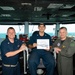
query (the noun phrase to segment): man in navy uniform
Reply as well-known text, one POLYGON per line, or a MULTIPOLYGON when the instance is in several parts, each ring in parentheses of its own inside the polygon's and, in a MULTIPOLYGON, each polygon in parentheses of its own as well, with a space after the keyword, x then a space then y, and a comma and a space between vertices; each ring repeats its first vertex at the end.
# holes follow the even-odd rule
POLYGON ((53 75, 55 64, 55 62, 53 61, 55 61, 53 56, 50 52, 50 49, 52 45, 51 39, 50 35, 49 35, 46 33, 44 31, 46 27, 43 23, 40 23, 38 26, 39 31, 37 32, 33 35, 31 37, 29 42, 29 46, 32 50, 30 54, 28 62, 30 74, 33 75, 37 75, 37 71, 36 73, 37 69, 37 65, 38 66, 40 62, 40 58, 42 58, 44 66, 46 67, 46 72, 47 70, 46 75, 53 75), (49 48, 43 49, 37 49, 37 41, 38 39, 43 40, 41 39, 45 40, 48 39, 49 41, 49 48))
POLYGON ((20 59, 18 59, 19 57, 19 53, 25 50, 26 48, 25 44, 21 43, 23 42, 19 40, 14 36, 16 35, 15 30, 13 27, 9 27, 7 31, 7 36, 8 36, 1 44, 1 49, 2 63, 2 69, 3 75, 20 75, 20 68, 18 60, 20 59))

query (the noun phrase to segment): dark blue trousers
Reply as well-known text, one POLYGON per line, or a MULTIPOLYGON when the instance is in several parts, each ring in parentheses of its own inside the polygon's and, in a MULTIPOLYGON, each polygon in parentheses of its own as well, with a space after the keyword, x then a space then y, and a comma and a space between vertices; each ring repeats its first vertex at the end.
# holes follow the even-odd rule
POLYGON ((42 58, 44 66, 45 66, 47 73, 46 71, 46 75, 53 75, 55 66, 55 61, 54 57, 49 51, 43 50, 32 50, 31 54, 30 54, 28 62, 30 74, 33 75, 37 75, 37 71, 36 73, 37 69, 37 65, 38 66, 40 62, 40 58, 42 58))
POLYGON ((2 66, 2 75, 20 75, 20 68, 19 64, 15 67, 8 67, 2 66))

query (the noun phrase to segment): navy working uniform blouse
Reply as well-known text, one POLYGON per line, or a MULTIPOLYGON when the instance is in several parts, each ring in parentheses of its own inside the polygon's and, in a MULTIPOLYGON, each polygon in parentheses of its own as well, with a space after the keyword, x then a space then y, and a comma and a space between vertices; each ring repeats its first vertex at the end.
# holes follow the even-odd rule
MULTIPOLYGON (((40 36, 38 31, 36 34, 32 35, 30 39, 29 44, 37 43, 37 39, 49 39, 49 45, 52 46, 51 36, 45 33, 44 32, 44 36, 40 36)), ((35 49, 37 48, 32 48, 35 49)))
POLYGON ((22 44, 22 41, 19 40, 15 38, 14 41, 14 43, 11 43, 7 37, 1 44, 1 53, 2 59, 2 63, 7 64, 13 65, 17 64, 19 56, 19 54, 14 55, 16 56, 6 57, 5 54, 12 51, 18 50, 22 44))

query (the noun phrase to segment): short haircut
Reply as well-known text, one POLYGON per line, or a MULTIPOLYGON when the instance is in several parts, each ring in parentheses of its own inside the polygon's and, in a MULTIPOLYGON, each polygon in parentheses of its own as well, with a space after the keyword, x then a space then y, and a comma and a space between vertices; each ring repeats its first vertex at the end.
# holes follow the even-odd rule
POLYGON ((41 23, 37 26, 40 27, 38 26, 43 25, 44 27, 47 26, 43 23, 41 23))
POLYGON ((58 30, 60 31, 61 29, 65 29, 67 32, 67 28, 66 27, 62 27, 58 30))
POLYGON ((13 29, 14 31, 16 30, 12 27, 9 27, 7 30, 8 33, 9 29, 13 29))

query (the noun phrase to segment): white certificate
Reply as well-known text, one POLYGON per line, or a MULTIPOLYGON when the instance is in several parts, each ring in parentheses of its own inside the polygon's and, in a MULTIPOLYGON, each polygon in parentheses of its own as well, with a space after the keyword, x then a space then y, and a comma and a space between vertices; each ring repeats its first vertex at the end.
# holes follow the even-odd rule
POLYGON ((50 47, 49 43, 49 39, 37 39, 37 49, 49 49, 49 45, 50 47))

